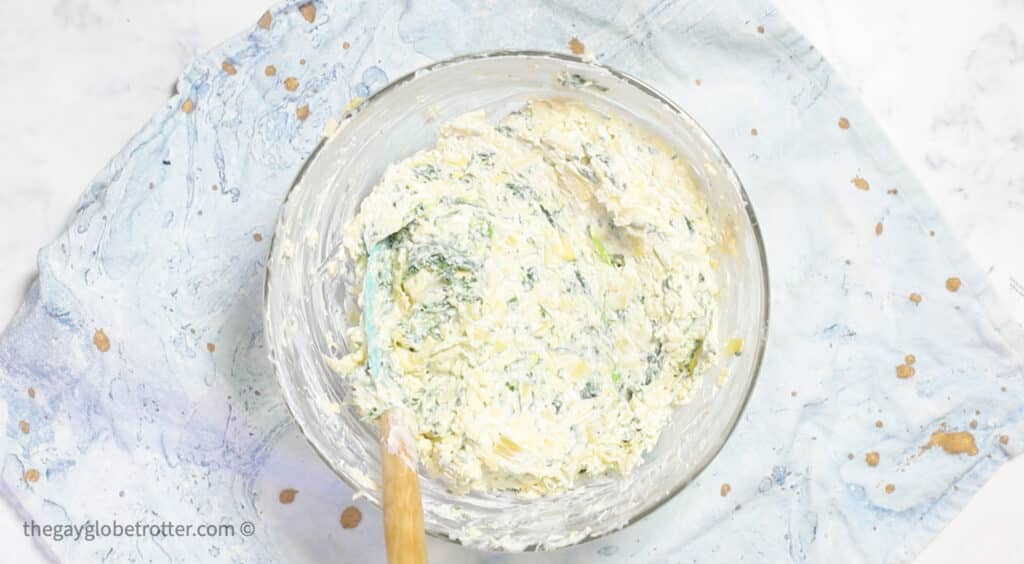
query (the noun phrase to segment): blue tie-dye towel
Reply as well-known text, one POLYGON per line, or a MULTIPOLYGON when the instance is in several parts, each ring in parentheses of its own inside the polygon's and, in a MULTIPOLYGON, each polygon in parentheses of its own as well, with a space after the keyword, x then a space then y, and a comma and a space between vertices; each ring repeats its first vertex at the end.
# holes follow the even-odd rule
POLYGON ((2 488, 31 525, 123 524, 228 525, 217 538, 174 533, 63 540, 39 531, 44 550, 68 562, 383 562, 378 513, 361 502, 304 446, 273 380, 261 333, 261 287, 269 237, 284 194, 327 123, 351 101, 432 60, 495 48, 566 49, 574 36, 601 62, 629 71, 666 92, 703 124, 734 162, 763 224, 773 287, 771 337, 762 374, 748 409, 726 448, 696 482, 654 514, 626 530, 576 548, 543 555, 482 555, 436 540, 430 547, 433 562, 515 561, 564 562, 906 561, 924 546, 995 469, 1024 445, 1020 335, 1008 330, 978 268, 951 236, 931 203, 871 119, 814 48, 760 0, 601 2, 320 2, 281 6, 186 70, 175 96, 92 183, 64 234, 39 254, 39 280, 0 343, 2 488))

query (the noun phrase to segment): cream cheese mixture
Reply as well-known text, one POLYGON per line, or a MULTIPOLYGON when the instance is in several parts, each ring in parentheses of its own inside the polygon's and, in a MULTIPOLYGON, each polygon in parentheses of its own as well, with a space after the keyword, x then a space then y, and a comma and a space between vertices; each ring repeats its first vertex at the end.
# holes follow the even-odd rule
POLYGON ((370 421, 391 408, 404 407, 414 425, 419 457, 429 474, 441 477, 452 491, 511 490, 528 496, 560 492, 589 477, 610 473, 628 474, 654 445, 676 406, 685 401, 701 368, 713 358, 717 287, 710 248, 718 241, 705 202, 686 165, 664 143, 640 127, 568 101, 535 100, 492 126, 481 111, 467 114, 444 125, 436 145, 389 167, 345 232, 344 242, 361 292, 368 265, 380 291, 373 292, 372 319, 362 319, 348 333, 351 354, 328 363, 351 383, 355 408, 370 421), (380 370, 367 370, 367 350, 380 353, 380 370))

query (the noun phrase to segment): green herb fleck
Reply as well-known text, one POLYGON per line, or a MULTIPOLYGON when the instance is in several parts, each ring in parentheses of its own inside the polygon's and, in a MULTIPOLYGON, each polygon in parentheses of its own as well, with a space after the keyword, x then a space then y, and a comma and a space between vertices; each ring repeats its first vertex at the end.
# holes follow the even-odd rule
POLYGON ((586 179, 591 183, 596 185, 599 184, 599 177, 595 174, 593 170, 585 167, 579 167, 575 167, 579 173, 586 179))
POLYGON ((425 164, 412 169, 414 176, 418 179, 424 181, 434 181, 439 179, 440 171, 434 164, 425 164))
POLYGON ((532 189, 529 186, 513 182, 506 183, 506 188, 513 192, 514 195, 520 198, 525 198, 527 193, 532 189))
POLYGON ((602 92, 609 90, 608 88, 588 79, 577 73, 563 73, 558 74, 559 83, 564 87, 579 88, 589 87, 602 92))
POLYGON ((472 154, 473 155, 468 166, 471 167, 476 163, 480 163, 485 168, 489 169, 494 167, 494 152, 480 152, 472 154))
POLYGON ((656 375, 660 370, 662 359, 662 351, 663 347, 662 343, 659 341, 655 343, 655 350, 652 352, 647 354, 646 359, 647 365, 645 371, 645 378, 643 384, 646 386, 652 383, 656 375))
POLYGON ((601 238, 595 235, 591 235, 591 241, 595 249, 597 255, 599 259, 607 264, 612 264, 611 259, 603 242, 601 238))
POLYGON ((532 290, 537 282, 537 275, 535 267, 528 267, 523 269, 522 270, 522 278, 521 282, 523 287, 527 290, 532 290))
POLYGON ((538 205, 541 211, 551 226, 557 228, 557 226, 552 214, 544 205, 538 205))
POLYGON ((575 276, 583 291, 585 292, 588 290, 588 286, 584 278, 579 269, 575 269, 575 276))
POLYGON ((580 88, 588 84, 590 82, 575 72, 571 74, 559 76, 560 82, 563 86, 567 86, 576 88, 580 88))
POLYGON ((473 236, 491 239, 493 235, 493 225, 488 219, 478 219, 474 221, 470 227, 470 232, 473 236))
POLYGON ((616 253, 608 253, 607 248, 600 237, 591 234, 590 237, 592 244, 599 259, 603 262, 617 268, 621 268, 625 266, 625 259, 624 255, 616 253))
POLYGON ((692 375, 696 367, 703 348, 704 340, 702 339, 697 339, 694 348, 691 352, 687 364, 687 372, 692 375))

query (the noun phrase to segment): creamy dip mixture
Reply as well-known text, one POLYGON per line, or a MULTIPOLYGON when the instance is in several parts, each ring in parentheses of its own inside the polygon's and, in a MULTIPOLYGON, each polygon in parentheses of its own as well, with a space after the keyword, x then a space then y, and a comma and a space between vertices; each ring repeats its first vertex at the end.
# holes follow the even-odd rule
POLYGON ((561 491, 588 477, 610 473, 628 474, 655 444, 674 407, 685 401, 701 368, 713 358, 717 287, 710 249, 718 239, 687 165, 657 138, 635 125, 564 100, 535 100, 494 125, 480 112, 466 114, 443 126, 437 144, 389 167, 344 234, 345 249, 355 266, 356 290, 367 276, 379 289, 359 299, 365 316, 347 334, 352 353, 329 364, 352 384, 354 406, 371 421, 391 408, 403 407, 413 425, 421 464, 455 491, 501 489, 536 496, 561 491), (379 369, 367 369, 367 354, 379 355, 379 369))

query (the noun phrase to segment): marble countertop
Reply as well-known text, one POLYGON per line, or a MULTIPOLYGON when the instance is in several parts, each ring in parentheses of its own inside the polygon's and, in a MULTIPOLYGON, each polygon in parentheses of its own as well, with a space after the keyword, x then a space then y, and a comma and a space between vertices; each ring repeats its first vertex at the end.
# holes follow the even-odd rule
MULTIPOLYGON (((1024 256, 1011 246, 1024 232, 1013 218, 1024 204, 1024 121, 1016 111, 1024 85, 1024 6, 1005 0, 982 0, 969 6, 950 3, 941 10, 922 0, 894 3, 870 0, 853 5, 835 0, 775 0, 780 9, 831 62, 859 94, 969 250, 984 267, 1011 314, 1024 321, 1024 256)), ((43 0, 31 4, 5 1, 5 13, 19 25, 0 37, 0 69, 11 87, 0 91, 0 130, 8 132, 2 147, 7 174, 0 211, 0 253, 6 264, 0 283, 0 320, 12 316, 34 274, 36 249, 56 236, 89 180, 169 96, 176 76, 191 59, 255 20, 266 7, 261 0, 228 0, 201 4, 195 0, 145 1, 122 5, 111 0, 43 0)), ((1024 543, 1015 526, 1024 518, 1024 461, 1007 463, 917 561, 930 564, 964 561, 1018 562, 1024 543)), ((0 538, 14 561, 45 562, 22 532, 21 520, 0 502, 0 538)))

